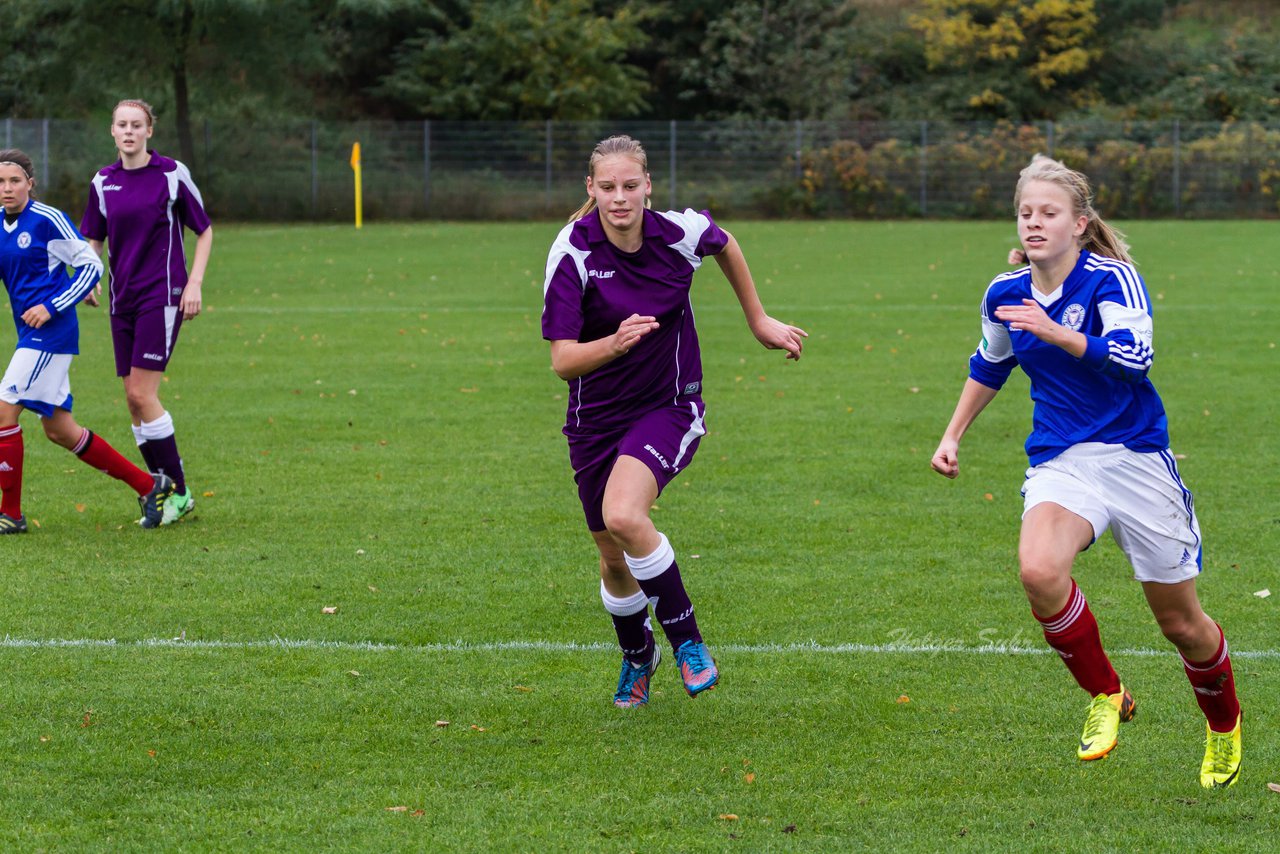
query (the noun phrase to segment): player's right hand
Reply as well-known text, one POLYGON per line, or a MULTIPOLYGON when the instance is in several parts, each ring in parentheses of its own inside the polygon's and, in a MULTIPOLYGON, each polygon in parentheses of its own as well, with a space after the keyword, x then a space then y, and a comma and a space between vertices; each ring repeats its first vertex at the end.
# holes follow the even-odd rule
POLYGON ((629 352, 639 341, 643 336, 658 328, 659 324, 654 316, 642 316, 633 314, 622 322, 614 336, 613 349, 619 355, 629 352))
POLYGON ((931 467, 937 472, 953 480, 958 474, 958 443, 945 439, 940 444, 931 460, 931 467))
POLYGON ((93 307, 98 307, 100 304, 101 285, 100 283, 84 297, 83 302, 87 305, 93 307))

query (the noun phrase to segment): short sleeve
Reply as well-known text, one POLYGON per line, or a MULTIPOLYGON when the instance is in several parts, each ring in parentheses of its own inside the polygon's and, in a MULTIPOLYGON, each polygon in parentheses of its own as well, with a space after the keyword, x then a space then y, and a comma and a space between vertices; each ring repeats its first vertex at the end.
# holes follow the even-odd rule
POLYGON ((578 340, 584 323, 582 304, 586 276, 585 259, 590 253, 573 245, 571 238, 574 228, 572 222, 560 232, 549 251, 544 282, 544 307, 542 317, 543 338, 547 340, 578 340))
POLYGON ((90 184, 85 211, 80 226, 80 232, 86 239, 101 241, 107 239, 107 224, 102 209, 102 203, 98 181, 96 179, 90 184))
POLYGON ((178 177, 175 207, 180 222, 197 234, 202 234, 211 224, 204 207, 201 195, 185 165, 178 163, 178 177))

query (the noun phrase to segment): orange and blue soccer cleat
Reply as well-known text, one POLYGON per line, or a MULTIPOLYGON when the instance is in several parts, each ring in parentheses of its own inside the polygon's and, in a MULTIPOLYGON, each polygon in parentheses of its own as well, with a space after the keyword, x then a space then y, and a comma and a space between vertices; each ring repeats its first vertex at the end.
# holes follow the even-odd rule
POLYGON ((676 651, 677 662, 685 689, 691 697, 696 697, 699 693, 714 688, 718 682, 719 674, 717 666, 704 643, 689 640, 682 643, 676 651))
POLYGON ((650 681, 653 674, 657 669, 661 661, 661 650, 658 644, 654 642, 652 659, 647 663, 638 665, 633 663, 624 656, 618 684, 614 697, 614 705, 619 708, 631 708, 646 705, 649 699, 650 681))

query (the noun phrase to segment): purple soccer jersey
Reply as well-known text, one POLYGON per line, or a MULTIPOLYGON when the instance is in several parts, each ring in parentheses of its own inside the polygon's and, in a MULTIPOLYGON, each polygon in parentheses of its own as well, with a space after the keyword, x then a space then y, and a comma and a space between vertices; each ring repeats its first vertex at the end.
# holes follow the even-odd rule
POLYGON ((706 256, 720 253, 729 239, 706 212, 684 211, 643 212, 641 249, 634 253, 623 252, 609 242, 596 210, 564 227, 552 245, 547 261, 542 322, 543 337, 548 340, 593 341, 616 333, 620 323, 632 314, 656 317, 660 327, 642 338, 630 352, 571 382, 565 432, 604 432, 626 426, 649 411, 701 393, 702 367, 690 296, 692 277, 706 256))
POLYGON ((86 239, 107 241, 110 261, 110 307, 112 315, 132 315, 152 309, 178 306, 187 280, 183 233, 184 226, 201 235, 210 225, 200 194, 185 164, 151 151, 150 163, 138 169, 125 169, 120 161, 101 169, 92 180, 81 229, 86 239))

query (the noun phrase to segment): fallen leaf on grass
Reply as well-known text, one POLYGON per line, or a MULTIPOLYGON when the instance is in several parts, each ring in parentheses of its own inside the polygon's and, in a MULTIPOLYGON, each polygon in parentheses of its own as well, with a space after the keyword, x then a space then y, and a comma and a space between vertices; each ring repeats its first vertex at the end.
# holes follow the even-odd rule
POLYGON ((355 670, 347 671, 347 675, 357 678, 361 676, 360 672, 355 670))
POLYGON ((85 512, 86 506, 84 503, 77 503, 75 506, 76 511, 80 513, 85 512))
POLYGON ((386 811, 399 812, 407 812, 409 807, 401 805, 402 806, 395 806, 385 807, 386 811))
POLYGON ((521 692, 528 693, 533 691, 533 689, 522 685, 515 685, 514 690, 521 692))
POLYGON ((984 493, 984 500, 989 502, 994 500, 993 494, 988 492, 989 493, 984 493))
POLYGON ((425 815, 425 810, 421 809, 417 809, 410 814, 414 817, 419 817, 425 815))
POLYGON ((748 784, 752 784, 755 782, 756 776, 754 772, 750 772, 744 775, 744 781, 748 784))
POLYGON ((740 817, 736 814, 728 813, 718 814, 718 819, 726 821, 738 821, 740 817))
POLYGON ((1259 598, 1268 598, 1271 594, 1269 589, 1263 589, 1255 592, 1254 595, 1259 598))
POLYGON ((474 724, 470 727, 472 731, 485 732, 488 730, 484 727, 481 727, 477 725, 474 724))
POLYGON ((322 609, 322 614, 328 614, 326 615, 336 614, 338 611, 338 606, 323 606, 322 609))
POLYGON ((436 727, 441 728, 447 727, 450 725, 450 721, 446 720, 438 720, 434 723, 436 727))
POLYGON ((156 758, 157 752, 153 749, 147 749, 147 753, 150 758, 156 758))
POLYGON ((202 493, 203 497, 208 498, 214 497, 215 493, 213 490, 207 490, 202 493))
POLYGON ((1274 783, 1268 783, 1267 788, 1271 791, 1276 793, 1280 793, 1280 784, 1274 783))
POLYGON ((790 824, 783 828, 782 833, 795 833, 797 828, 795 824, 790 824))
POLYGON ((94 722, 90 719, 95 710, 89 709, 84 713, 81 728, 86 728, 92 726, 94 722))
POLYGON ((911 702, 910 697, 904 694, 898 697, 896 701, 899 704, 905 704, 911 702))
POLYGON ((38 738, 41 743, 46 743, 50 740, 51 736, 47 735, 43 735, 38 738))

